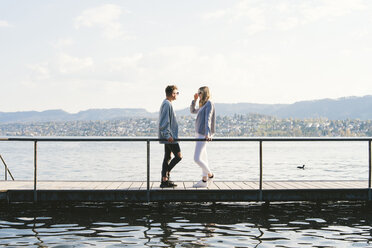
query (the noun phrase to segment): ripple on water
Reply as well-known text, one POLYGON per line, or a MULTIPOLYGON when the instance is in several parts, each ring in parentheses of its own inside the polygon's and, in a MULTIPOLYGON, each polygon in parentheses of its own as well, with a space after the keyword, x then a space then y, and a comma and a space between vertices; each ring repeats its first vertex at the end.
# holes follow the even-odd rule
POLYGON ((269 208, 264 207, 260 204, 203 204, 183 203, 167 204, 161 208, 156 204, 114 204, 110 206, 91 203, 52 208, 43 205, 38 208, 22 205, 10 205, 10 211, 3 206, 0 212, 0 246, 49 247, 89 247, 93 246, 102 247, 120 247, 124 246, 139 247, 167 247, 171 246, 188 247, 259 247, 368 247, 371 241, 372 219, 372 211, 369 207, 359 203, 341 203, 293 203, 271 204, 269 208))

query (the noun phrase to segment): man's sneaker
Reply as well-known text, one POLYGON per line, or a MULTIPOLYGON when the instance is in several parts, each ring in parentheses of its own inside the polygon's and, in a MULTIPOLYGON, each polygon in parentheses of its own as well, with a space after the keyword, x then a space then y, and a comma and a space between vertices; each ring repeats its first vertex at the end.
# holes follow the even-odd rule
POLYGON ((161 188, 165 188, 176 187, 177 185, 172 182, 168 180, 169 181, 162 181, 160 185, 161 188))
POLYGON ((192 186, 195 188, 204 188, 208 186, 208 185, 207 181, 206 181, 201 180, 192 186))

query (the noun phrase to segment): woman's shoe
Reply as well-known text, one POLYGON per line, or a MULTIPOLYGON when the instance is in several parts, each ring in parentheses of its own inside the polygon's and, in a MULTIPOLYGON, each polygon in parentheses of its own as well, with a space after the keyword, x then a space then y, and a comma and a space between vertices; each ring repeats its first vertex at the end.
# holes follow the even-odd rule
POLYGON ((209 175, 207 180, 208 184, 213 183, 214 178, 215 180, 215 176, 214 172, 210 178, 209 175))
POLYGON ((207 181, 206 181, 201 180, 192 186, 195 188, 204 188, 208 186, 208 185, 207 181))

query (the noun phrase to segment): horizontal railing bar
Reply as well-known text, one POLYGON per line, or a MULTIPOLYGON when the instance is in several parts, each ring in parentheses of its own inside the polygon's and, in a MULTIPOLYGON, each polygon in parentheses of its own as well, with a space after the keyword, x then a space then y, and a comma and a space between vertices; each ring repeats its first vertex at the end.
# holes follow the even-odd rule
MULTIPOLYGON (((146 138, 134 138, 112 137, 75 137, 77 138, 71 137, 13 137, 9 137, 7 138, 0 138, 0 141, 41 141, 49 142, 47 141, 60 142, 106 142, 127 141, 136 142, 153 141, 151 142, 160 141, 165 141, 165 140, 152 137, 146 138)), ((237 142, 250 141, 260 141, 279 142, 314 141, 372 141, 372 137, 247 137, 243 138, 213 138, 212 141, 226 142, 239 141, 237 142)), ((205 139, 189 138, 179 138, 174 141, 205 141, 205 139)))

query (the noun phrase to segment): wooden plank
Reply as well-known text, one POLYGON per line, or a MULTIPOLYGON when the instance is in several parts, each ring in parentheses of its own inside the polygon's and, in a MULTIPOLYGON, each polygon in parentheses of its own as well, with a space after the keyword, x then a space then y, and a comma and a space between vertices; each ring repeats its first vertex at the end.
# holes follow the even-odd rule
POLYGON ((350 181, 349 183, 354 186, 351 188, 368 188, 368 184, 367 180, 366 182, 358 181, 360 182, 354 182, 356 181, 352 182, 350 181))
POLYGON ((59 182, 54 182, 44 181, 42 182, 38 182, 37 185, 37 189, 43 190, 54 189, 55 189, 57 184, 59 184, 59 182))
POLYGON ((247 181, 243 181, 243 182, 247 187, 247 189, 259 189, 259 183, 257 182, 247 181))
POLYGON ((242 182, 233 182, 236 186, 238 189, 244 189, 242 190, 247 189, 247 185, 242 182))
POLYGON ((193 188, 193 186, 195 182, 186 181, 185 183, 184 181, 184 186, 185 190, 195 190, 195 188, 193 188))
POLYGON ((209 183, 208 188, 209 189, 214 190, 218 190, 219 189, 218 186, 213 182, 215 181, 213 181, 209 183))
POLYGON ((231 181, 226 181, 225 183, 229 188, 233 190, 237 190, 242 189, 233 182, 231 181))
POLYGON ((109 190, 115 190, 120 186, 122 182, 111 182, 111 184, 110 184, 104 189, 109 190))
POLYGON ((289 186, 286 182, 278 181, 274 181, 276 182, 271 182, 277 185, 283 189, 291 189, 293 188, 290 184, 289 186))
POLYGON ((129 190, 139 190, 144 182, 140 182, 136 181, 135 182, 134 181, 128 189, 129 190))
POLYGON ((288 182, 283 183, 286 185, 287 189, 299 189, 302 187, 296 182, 286 181, 288 182))
MULTIPOLYGON (((147 188, 147 181, 144 181, 140 188, 138 189, 141 190, 145 190, 146 192, 147 188)), ((151 182, 149 182, 150 187, 149 185, 150 189, 151 187, 151 182)))
POLYGON ((288 181, 284 183, 286 184, 293 189, 303 189, 303 185, 302 187, 301 184, 297 181, 288 181))
POLYGON ((276 189, 280 189, 280 186, 279 185, 274 183, 275 182, 263 182, 263 189, 271 189, 269 190, 276 189))
POLYGON ((80 189, 84 190, 88 190, 92 188, 94 184, 92 184, 94 183, 90 181, 86 181, 79 184, 80 189))
POLYGON ((314 185, 316 185, 316 188, 321 189, 331 189, 336 188, 334 182, 326 181, 322 181, 318 182, 313 182, 314 185))
POLYGON ((33 189, 33 181, 7 181, 6 185, 5 183, 3 187, 4 188, 0 188, 3 190, 18 189, 33 189))
POLYGON ((83 186, 81 185, 84 185, 86 181, 79 181, 75 183, 77 184, 73 187, 76 189, 79 189, 83 186))
MULTIPOLYGON (((359 184, 359 186, 356 182, 348 181, 338 181, 340 182, 335 182, 335 185, 341 189, 354 188, 362 188, 361 186, 364 184, 359 184)), ((365 185, 365 188, 369 187, 368 186, 368 185, 369 184, 365 185)))
POLYGON ((174 182, 177 186, 172 189, 177 190, 184 190, 184 188, 185 190, 184 185, 182 181, 174 181, 174 182))
MULTIPOLYGON (((47 184, 45 184, 45 188, 48 189, 61 190, 72 189, 71 185, 74 183, 61 181, 57 181, 55 182, 50 182, 47 184)), ((39 189, 41 189, 41 183, 37 184, 39 185, 39 189)))
MULTIPOLYGON (((71 189, 80 189, 81 187, 81 185, 83 185, 81 181, 80 182, 76 181, 78 182, 63 182, 62 185, 62 187, 64 183, 66 186, 64 187, 71 189)), ((59 187, 59 185, 56 185, 56 187, 59 187)))
POLYGON ((275 181, 270 181, 270 183, 274 188, 275 186, 275 189, 279 190, 283 189, 287 189, 287 185, 279 183, 275 181))
POLYGON ((185 190, 184 182, 180 181, 178 181, 174 183, 178 185, 177 186, 175 189, 180 190, 185 190))
POLYGON ((96 185, 94 181, 87 181, 87 182, 83 184, 83 190, 92 190, 96 185))
POLYGON ((162 188, 160 186, 161 183, 157 181, 155 182, 153 182, 151 189, 154 190, 162 190, 162 188))
POLYGON ((215 185, 221 190, 229 190, 230 189, 224 182, 220 181, 215 181, 215 185))
POLYGON ((153 186, 155 183, 156 182, 150 182, 150 190, 151 190, 153 186))
POLYGON ((303 186, 304 184, 306 188, 307 189, 314 189, 314 187, 315 185, 308 181, 303 181, 301 182, 303 186))
POLYGON ((93 189, 103 190, 107 188, 112 182, 100 182, 98 183, 97 183, 96 187, 93 189))
POLYGON ((128 190, 131 186, 133 182, 121 182, 123 183, 119 185, 121 186, 118 186, 117 190, 128 190))
POLYGON ((310 185, 307 184, 301 181, 294 181, 296 182, 291 182, 295 184, 297 189, 306 189, 310 188, 310 185))

